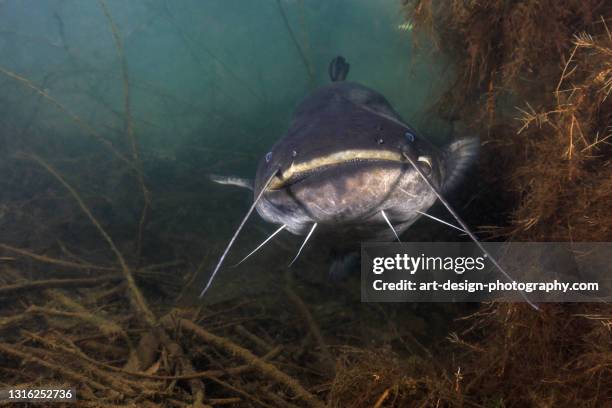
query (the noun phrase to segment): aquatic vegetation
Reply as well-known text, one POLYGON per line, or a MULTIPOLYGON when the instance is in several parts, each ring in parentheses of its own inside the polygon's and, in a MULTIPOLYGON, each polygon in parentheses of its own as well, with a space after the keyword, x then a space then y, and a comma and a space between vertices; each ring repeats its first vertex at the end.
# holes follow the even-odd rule
POLYGON ((397 26, 397 29, 401 31, 412 31, 414 27, 412 23, 408 22, 405 22, 397 26))
MULTIPOLYGON (((610 165, 612 134, 612 105, 609 98, 612 81, 612 38, 608 31, 596 37, 581 31, 572 38, 572 48, 554 92, 536 108, 528 103, 519 109, 518 119, 521 125, 516 138, 528 147, 526 159, 532 163, 517 166, 513 179, 514 187, 524 194, 524 199, 513 215, 514 234, 536 240, 604 241, 612 238, 612 215, 610 211, 610 203, 612 199, 612 171, 610 165), (532 181, 536 175, 537 183, 532 181)), ((601 24, 607 30, 607 25, 602 19, 601 24)))
MULTIPOLYGON (((563 241, 609 241, 612 237, 612 168, 611 163, 612 107, 609 96, 612 77, 612 38, 610 31, 611 10, 604 3, 589 1, 549 2, 545 1, 439 2, 417 0, 404 2, 406 13, 420 39, 433 37, 437 52, 452 56, 457 70, 457 80, 437 105, 442 114, 465 123, 484 140, 481 167, 486 186, 502 196, 500 203, 511 216, 497 219, 497 229, 483 228, 492 236, 518 240, 563 241)), ((448 336, 456 353, 441 372, 415 379, 421 386, 420 396, 412 400, 451 406, 599 406, 609 404, 612 379, 609 362, 612 357, 611 334, 612 311, 608 305, 570 304, 544 304, 539 314, 524 305, 492 304, 459 321, 459 331, 448 336)), ((401 395, 411 389, 403 379, 413 371, 402 369, 395 371, 388 383, 393 395, 401 395)), ((348 387, 353 394, 369 398, 365 390, 362 394, 348 387)))
MULTIPOLYGON (((304 241, 275 239, 237 269, 229 268, 203 302, 194 301, 235 226, 230 220, 244 215, 253 196, 213 185, 210 174, 249 174, 286 127, 295 104, 323 79, 328 61, 342 52, 354 66, 355 79, 383 92, 406 117, 426 129, 422 103, 440 87, 445 88, 432 116, 453 122, 453 137, 480 136, 483 146, 479 175, 451 198, 468 224, 476 227, 480 239, 608 241, 612 238, 612 43, 610 6, 603 1, 464 1, 402 0, 405 22, 387 2, 272 1, 262 3, 139 1, 49 1, 27 11, 28 23, 12 27, 7 18, 20 2, 3 2, 0 79, 2 106, 0 120, 0 379, 4 386, 75 386, 82 406, 179 406, 358 407, 453 406, 457 407, 606 406, 612 399, 612 311, 608 305, 544 304, 538 313, 525 304, 369 304, 360 302, 358 279, 331 283, 327 276, 330 255, 326 243, 311 240, 292 274, 285 266, 304 241), (453 64, 446 72, 431 62, 439 59, 453 64), (454 81, 442 82, 431 72, 444 72, 454 81)), ((236 263, 273 232, 253 219, 236 242, 246 250, 227 263, 236 263)), ((411 227, 415 240, 455 239, 457 231, 427 220, 411 227)), ((242 177, 220 181, 249 188, 242 177)))
POLYGON ((599 2, 582 1, 556 2, 529 1, 476 3, 453 1, 447 8, 430 1, 405 1, 405 9, 421 35, 432 35, 440 52, 454 56, 457 71, 457 80, 440 102, 439 109, 447 116, 456 116, 482 134, 485 147, 482 158, 493 157, 504 164, 503 172, 497 172, 488 183, 508 183, 515 195, 507 196, 513 204, 511 219, 502 233, 515 238, 534 240, 608 240, 612 235, 612 216, 606 207, 611 197, 610 141, 611 129, 610 119, 611 61, 612 40, 609 29, 610 9, 599 2), (494 179, 500 174, 508 174, 504 179, 494 179))

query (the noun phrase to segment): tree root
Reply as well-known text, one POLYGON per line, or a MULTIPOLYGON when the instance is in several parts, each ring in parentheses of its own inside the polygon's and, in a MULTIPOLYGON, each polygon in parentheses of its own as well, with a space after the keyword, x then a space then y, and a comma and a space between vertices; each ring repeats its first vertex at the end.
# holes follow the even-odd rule
POLYGON ((104 283, 115 282, 122 280, 122 278, 118 276, 101 276, 103 277, 91 278, 59 279, 53 279, 33 281, 26 282, 8 285, 0 286, 0 297, 7 296, 13 296, 18 295, 24 292, 30 291, 47 290, 53 288, 67 288, 90 287, 96 286, 104 283))
MULTIPOLYGON (((286 386, 290 389, 299 397, 314 407, 324 407, 324 403, 304 388, 298 381, 281 371, 273 365, 261 359, 248 350, 236 344, 229 340, 211 333, 187 319, 179 318, 177 322, 178 326, 191 332, 208 343, 221 348, 233 355, 238 357, 254 367, 258 372, 271 379, 286 386)), ((174 327, 174 323, 167 319, 161 323, 170 327, 174 327)))

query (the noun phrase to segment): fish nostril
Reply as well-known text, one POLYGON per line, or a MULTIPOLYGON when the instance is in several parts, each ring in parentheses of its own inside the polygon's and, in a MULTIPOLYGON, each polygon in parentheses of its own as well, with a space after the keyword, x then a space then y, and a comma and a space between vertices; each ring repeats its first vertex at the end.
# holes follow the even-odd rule
POLYGON ((265 160, 267 164, 268 163, 271 161, 272 157, 272 152, 268 152, 265 156, 265 160))

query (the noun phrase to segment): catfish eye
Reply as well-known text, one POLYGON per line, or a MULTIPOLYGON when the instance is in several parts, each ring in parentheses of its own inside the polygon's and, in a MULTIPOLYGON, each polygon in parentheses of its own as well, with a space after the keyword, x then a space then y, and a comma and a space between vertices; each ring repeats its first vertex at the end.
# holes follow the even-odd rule
POLYGON ((293 150, 292 152, 292 156, 293 158, 297 157, 297 151, 293 150))
POLYGON ((272 153, 271 151, 269 152, 265 155, 265 159, 266 163, 269 163, 271 161, 272 157, 272 153))
POLYGON ((431 157, 427 156, 419 156, 417 160, 421 163, 425 163, 421 167, 424 172, 427 176, 431 175, 432 171, 432 162, 431 157))
POLYGON ((381 138, 380 137, 377 141, 378 144, 380 145, 384 143, 384 140, 381 138))
POLYGON ((413 134, 410 132, 406 132, 404 136, 406 137, 409 142, 414 142, 415 138, 414 134, 413 134))

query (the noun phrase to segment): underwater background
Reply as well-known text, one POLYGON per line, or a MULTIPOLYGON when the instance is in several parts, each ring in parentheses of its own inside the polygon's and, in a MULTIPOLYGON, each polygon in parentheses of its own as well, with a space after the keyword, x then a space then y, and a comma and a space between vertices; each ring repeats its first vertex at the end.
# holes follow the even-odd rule
MULTIPOLYGON (((451 126, 428 111, 442 90, 450 68, 439 59, 429 59, 413 54, 409 23, 405 24, 399 3, 388 1, 254 1, 233 1, 43 2, 3 2, 2 49, 7 87, 3 112, 8 128, 3 134, 6 151, 25 149, 55 161, 59 170, 72 172, 76 189, 86 188, 95 199, 89 204, 104 217, 114 236, 140 236, 144 251, 161 263, 177 256, 160 241, 162 234, 188 241, 189 251, 208 251, 214 257, 252 201, 248 193, 215 186, 208 178, 209 173, 253 178, 257 162, 286 131, 295 106, 312 90, 329 82, 327 67, 332 58, 342 54, 351 64, 350 79, 380 91, 410 124, 441 142, 450 136, 451 126), (140 179, 118 162, 135 154, 148 191, 145 223, 139 226, 144 196, 135 193, 140 179), (20 137, 7 136, 16 131, 20 137)), ((17 246, 30 246, 34 236, 16 231, 17 246)), ((37 195, 41 190, 21 179, 19 191, 37 195)), ((238 248, 250 247, 257 236, 238 242, 238 248)), ((71 231, 87 242, 92 233, 71 231)), ((46 232, 22 224, 23 231, 36 230, 35 236, 46 232)), ((57 238, 57 230, 50 230, 43 240, 57 238)), ((56 209, 42 205, 50 219, 56 209)))
MULTIPOLYGON (((258 161, 287 130, 294 108, 313 90, 329 82, 328 63, 340 54, 352 65, 348 78, 381 92, 405 121, 438 146, 456 137, 480 136, 483 148, 481 161, 450 200, 483 239, 610 241, 612 235, 609 133, 611 129, 610 7, 599 2, 497 1, 492 2, 363 0, 56 0, 0 0, 0 387, 74 387, 81 406, 487 406, 610 406, 612 385, 609 306, 548 305, 538 314, 519 304, 393 304, 361 303, 359 273, 339 280, 329 276, 333 241, 313 240, 294 267, 287 268, 302 240, 286 232, 239 267, 230 268, 275 229, 253 216, 237 240, 213 287, 202 300, 197 296, 254 197, 247 191, 211 182, 210 173, 253 178, 258 161)), ((423 218, 402 236, 405 241, 455 241, 467 238, 423 218)), ((432 213, 445 214, 437 205, 432 213)))

